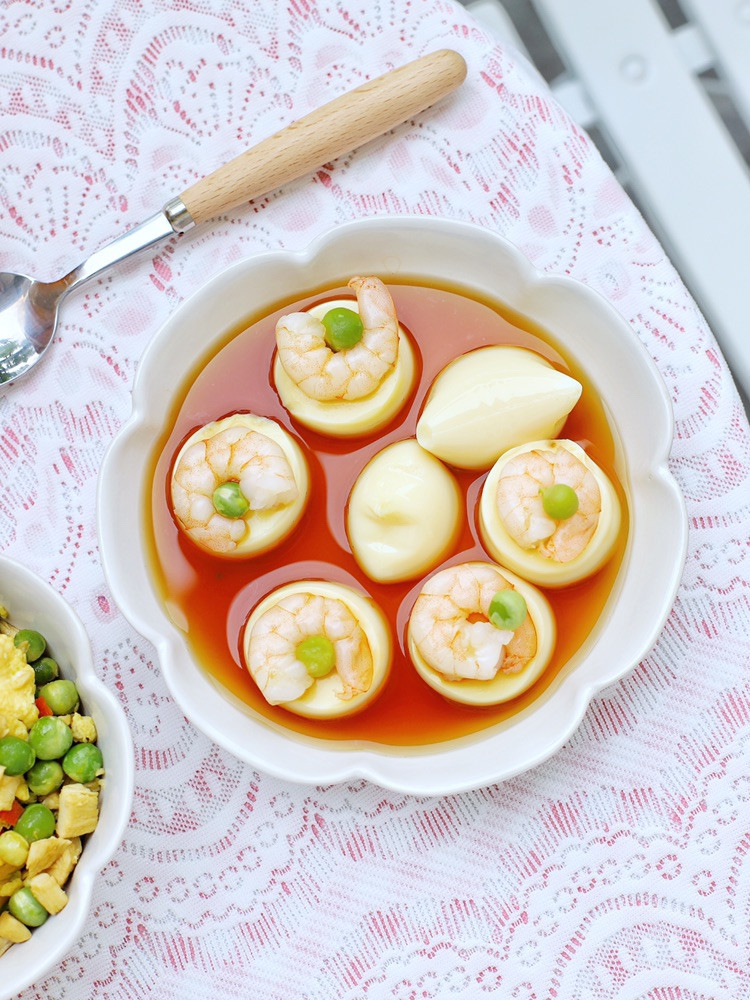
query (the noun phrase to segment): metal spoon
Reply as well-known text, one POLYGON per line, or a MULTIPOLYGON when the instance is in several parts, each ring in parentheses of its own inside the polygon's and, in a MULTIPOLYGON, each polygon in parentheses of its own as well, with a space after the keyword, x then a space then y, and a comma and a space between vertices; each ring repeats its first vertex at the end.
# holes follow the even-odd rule
POLYGON ((423 57, 364 84, 294 122, 226 164, 167 203, 160 212, 91 255, 87 260, 56 281, 44 283, 19 274, 0 272, 0 384, 12 382, 30 371, 42 356, 53 339, 62 297, 111 265, 214 216, 291 181, 400 124, 454 90, 466 76, 466 65, 459 53, 445 49, 423 57))

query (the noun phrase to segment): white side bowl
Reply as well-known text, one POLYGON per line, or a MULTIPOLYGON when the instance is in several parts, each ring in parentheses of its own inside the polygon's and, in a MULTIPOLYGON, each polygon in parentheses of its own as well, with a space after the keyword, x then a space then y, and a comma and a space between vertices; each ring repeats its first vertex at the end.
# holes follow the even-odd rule
POLYGON ((89 640, 81 621, 69 605, 52 587, 21 564, 5 556, 0 556, 0 601, 8 610, 11 622, 18 627, 35 629, 46 637, 50 652, 59 663, 61 676, 76 682, 85 712, 95 719, 106 775, 100 797, 100 818, 96 830, 85 840, 80 859, 66 887, 70 899, 64 910, 33 930, 30 941, 11 946, 0 958, 0 989, 3 997, 10 997, 45 975, 72 949, 82 931, 90 906, 93 888, 101 870, 110 859, 120 843, 131 812, 134 778, 134 755, 128 724, 120 704, 95 674, 89 640))
POLYGON ((288 780, 317 783, 364 777, 393 789, 419 794, 445 794, 502 780, 545 760, 575 731, 592 696, 628 673, 653 646, 674 600, 686 554, 687 524, 682 497, 666 466, 672 438, 672 408, 659 374, 633 331, 602 297, 575 281, 539 273, 510 242, 475 225, 431 218, 393 217, 363 220, 337 227, 300 253, 272 252, 235 264, 190 298, 165 324, 145 351, 134 387, 132 415, 108 451, 99 481, 98 519, 102 562, 114 597, 129 621, 156 646, 166 683, 187 717, 217 743, 246 762, 288 780), (245 317, 261 313, 282 299, 325 286, 343 285, 353 273, 374 273, 386 280, 402 277, 459 286, 511 307, 549 332, 579 364, 601 395, 620 446, 619 473, 627 492, 630 518, 628 547, 613 592, 594 632, 540 697, 510 720, 469 739, 401 751, 303 737, 270 725, 218 687, 193 660, 179 630, 168 620, 148 572, 143 514, 149 452, 169 421, 175 394, 197 362, 210 354, 245 317))

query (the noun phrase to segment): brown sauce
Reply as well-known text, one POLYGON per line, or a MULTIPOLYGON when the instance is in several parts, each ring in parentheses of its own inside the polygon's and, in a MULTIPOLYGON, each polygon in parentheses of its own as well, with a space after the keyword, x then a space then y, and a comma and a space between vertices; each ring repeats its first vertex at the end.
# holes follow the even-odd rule
MULTIPOLYGON (((558 638, 553 658, 540 680, 515 700, 492 708, 471 708, 448 701, 421 681, 405 650, 406 622, 422 580, 396 584, 375 584, 361 571, 351 554, 345 530, 345 505, 354 480, 370 458, 386 445, 413 435, 424 398, 436 375, 449 361, 471 349, 490 344, 512 344, 534 350, 583 383, 583 393, 560 435, 579 441, 613 481, 624 506, 626 496, 616 473, 616 445, 602 403, 585 375, 525 319, 455 290, 388 280, 401 324, 412 334, 420 360, 418 382, 408 404, 382 433, 352 440, 326 438, 295 424, 281 405, 271 380, 275 322, 283 313, 349 294, 343 287, 281 304, 277 310, 237 331, 180 390, 174 403, 172 424, 156 444, 151 459, 153 489, 144 506, 151 546, 149 558, 157 589, 171 618, 184 630, 193 657, 204 670, 258 714, 290 730, 333 741, 354 740, 388 747, 423 746, 475 734, 512 716, 540 695, 591 633, 615 583, 625 549, 626 527, 622 531, 614 557, 592 578, 561 590, 545 590, 558 622, 558 638), (371 706, 351 717, 329 721, 308 720, 267 704, 244 666, 241 648, 243 626, 253 607, 273 588, 307 577, 348 583, 369 594, 380 606, 393 626, 394 662, 385 690, 371 706), (311 496, 306 512, 292 535, 269 553, 254 558, 233 560, 204 554, 177 530, 169 504, 171 465, 183 441, 201 425, 239 411, 251 412, 275 419, 301 441, 311 467, 311 496)), ((454 471, 465 501, 464 523, 453 554, 440 565, 488 557, 480 543, 476 522, 477 499, 486 473, 454 471)))

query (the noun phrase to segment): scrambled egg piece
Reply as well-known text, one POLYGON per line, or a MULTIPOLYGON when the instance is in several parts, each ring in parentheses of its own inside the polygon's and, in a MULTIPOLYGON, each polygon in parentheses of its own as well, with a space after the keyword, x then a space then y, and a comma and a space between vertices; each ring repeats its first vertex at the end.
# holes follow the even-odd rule
POLYGON ((79 837, 75 837, 70 841, 65 841, 65 846, 61 855, 47 870, 48 872, 61 886, 64 885, 77 863, 81 853, 82 847, 81 841, 79 837))
POLYGON ((30 845, 25 874, 28 881, 43 872, 49 874, 59 885, 63 885, 71 873, 80 856, 82 847, 80 838, 65 839, 54 836, 34 842, 30 845))
POLYGON ((98 822, 98 792, 79 783, 71 783, 62 786, 59 792, 59 805, 56 829, 59 838, 70 839, 84 834, 93 832, 98 822))
POLYGON ((4 882, 0 886, 0 897, 4 897, 8 898, 14 894, 19 889, 23 887, 23 880, 17 872, 14 876, 4 882))
POLYGON ((3 912, 0 916, 0 936, 9 943, 19 943, 28 940, 31 936, 31 931, 8 912, 3 912))
POLYGON ((46 909, 49 914, 53 915, 61 911, 67 903, 68 899, 67 895, 54 878, 49 873, 40 873, 27 880, 27 885, 36 899, 46 909))
POLYGON ((73 735, 75 741, 80 743, 85 742, 96 742, 98 737, 95 723, 92 717, 87 716, 83 716, 76 712, 72 716, 70 724, 73 735))
POLYGON ((22 775, 14 776, 9 776, 5 774, 5 767, 0 764, 0 811, 6 811, 12 808, 17 792, 23 781, 22 775))
POLYGON ((28 731, 38 718, 38 710, 35 704, 35 676, 33 668, 27 664, 24 654, 15 646, 12 639, 4 634, 0 634, 0 736, 13 735, 25 740, 28 731))
POLYGON ((4 883, 10 878, 16 875, 20 866, 9 864, 4 862, 0 862, 0 881, 4 883))
POLYGON ((41 872, 49 870, 63 855, 71 844, 70 840, 54 837, 49 837, 32 842, 29 846, 28 856, 26 862, 26 874, 28 878, 32 878, 41 872))
MULTIPOLYGON (((28 940, 32 931, 6 909, 9 898, 25 886, 48 914, 57 914, 67 905, 68 897, 64 887, 81 855, 81 836, 92 832, 97 825, 100 781, 94 780, 86 785, 70 782, 41 800, 56 813, 56 836, 31 841, 26 859, 21 866, 0 861, 0 956, 13 944, 28 940)), ((0 738, 10 734, 24 740, 40 715, 35 700, 35 672, 27 663, 24 646, 17 648, 9 635, 0 632, 0 738)), ((31 793, 23 775, 8 775, 0 764, 0 812, 7 812, 17 805, 38 800, 31 793)), ((58 718, 70 726, 76 745, 97 742, 97 732, 94 718, 75 712, 58 718)), ((0 616, 8 616, 0 605, 0 616)), ((0 832, 10 824, 2 822, 0 832)))

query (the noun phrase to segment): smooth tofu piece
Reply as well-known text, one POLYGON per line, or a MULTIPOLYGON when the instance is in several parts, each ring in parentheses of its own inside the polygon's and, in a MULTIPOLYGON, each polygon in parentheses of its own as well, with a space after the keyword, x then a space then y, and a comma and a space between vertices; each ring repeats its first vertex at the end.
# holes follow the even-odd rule
POLYGON ((56 837, 50 837, 30 843, 26 864, 26 872, 27 878, 31 878, 41 872, 49 870, 61 857, 72 841, 56 837))
POLYGON ((76 837, 69 841, 64 841, 65 846, 60 856, 48 869, 48 873, 57 881, 59 885, 64 885, 68 879, 76 864, 81 853, 82 846, 80 838, 76 837))
POLYGON ((10 810, 16 797, 16 793, 23 780, 23 775, 13 776, 5 775, 3 767, 3 772, 0 778, 0 811, 5 811, 10 810))
POLYGON ((359 475, 349 495, 346 528, 353 554, 363 571, 374 581, 388 583, 417 578, 437 565, 453 547, 462 522, 462 501, 456 480, 441 462, 411 438, 390 444, 371 459, 359 475))
POLYGON ((0 914, 0 937, 4 938, 13 943, 20 943, 29 940, 31 936, 31 931, 27 927, 11 914, 7 911, 0 914))
POLYGON ((61 911, 66 905, 68 901, 67 895, 53 876, 44 872, 26 880, 26 884, 40 904, 52 915, 61 911))
POLYGON ((77 782, 62 786, 59 793, 59 804, 56 830, 59 837, 69 838, 90 833, 95 829, 98 821, 98 793, 77 782))
POLYGON ((75 742, 96 742, 97 738, 97 730, 93 718, 81 715, 77 712, 72 715, 70 726, 75 742))
POLYGON ((554 368, 550 362, 530 349, 508 345, 492 345, 469 351, 449 363, 434 379, 417 424, 415 437, 422 447, 449 465, 475 470, 488 470, 505 451, 529 441, 557 437, 582 392, 582 384, 554 368))

